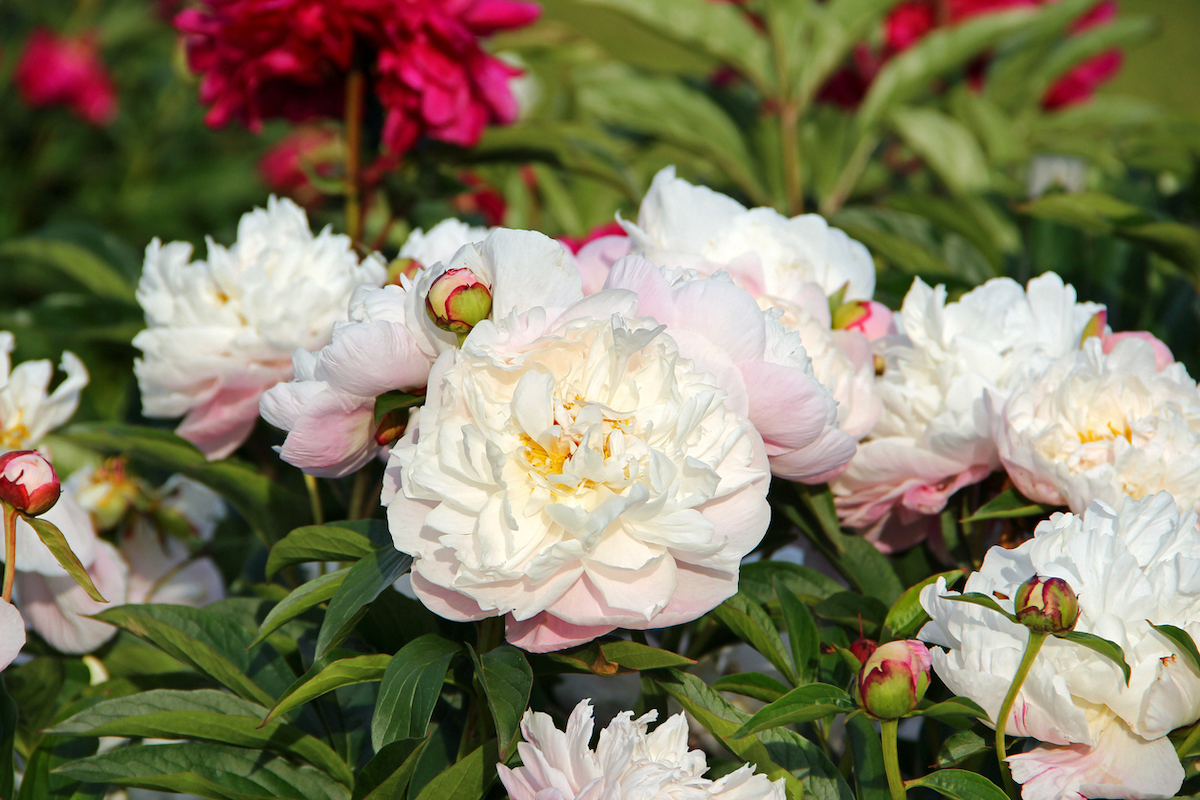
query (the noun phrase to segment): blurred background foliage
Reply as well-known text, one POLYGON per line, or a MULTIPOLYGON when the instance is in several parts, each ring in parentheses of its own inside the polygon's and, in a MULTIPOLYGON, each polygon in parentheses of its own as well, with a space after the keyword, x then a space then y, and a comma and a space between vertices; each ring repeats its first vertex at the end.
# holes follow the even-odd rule
MULTIPOLYGON (((546 0, 539 24, 494 38, 491 46, 528 70, 517 89, 524 111, 516 125, 490 129, 476 149, 422 143, 381 180, 369 206, 364 241, 392 256, 411 230, 454 215, 475 223, 537 228, 555 236, 581 237, 620 214, 632 217, 653 173, 671 163, 689 180, 707 183, 752 205, 770 205, 789 213, 816 210, 866 244, 878 259, 881 299, 896 307, 915 274, 960 292, 994 275, 1029 277, 1053 269, 1077 286, 1082 297, 1107 303, 1114 329, 1151 329, 1196 373, 1200 365, 1196 284, 1200 271, 1200 187, 1195 168, 1200 146, 1200 62, 1191 54, 1200 23, 1195 0, 1122 0, 1117 19, 1085 31, 1070 31, 1096 0, 1071 0, 980 15, 934 30, 911 47, 871 67, 874 79, 853 98, 830 102, 831 83, 860 68, 863 53, 880 51, 885 17, 897 0, 546 0), (1048 111, 1041 100, 1059 75, 1116 46, 1128 51, 1124 72, 1088 101, 1048 111)), ((129 341, 143 323, 133 296, 143 249, 151 238, 230 242, 238 216, 276 190, 304 201, 316 226, 341 223, 340 136, 336 126, 297 129, 275 122, 260 136, 236 126, 209 130, 170 18, 182 4, 171 0, 5 0, 0 11, 0 326, 18 332, 18 361, 76 350, 95 374, 78 419, 137 419, 129 341), (29 108, 16 89, 13 72, 31 34, 39 28, 92 37, 116 88, 118 111, 109 125, 89 125, 64 107, 29 108), (302 172, 280 173, 287 147, 308 152, 302 172)))

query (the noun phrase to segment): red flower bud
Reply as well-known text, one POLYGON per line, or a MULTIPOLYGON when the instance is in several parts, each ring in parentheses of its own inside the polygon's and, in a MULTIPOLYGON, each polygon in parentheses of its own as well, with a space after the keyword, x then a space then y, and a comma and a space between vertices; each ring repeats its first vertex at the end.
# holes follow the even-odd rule
POLYGON ((871 715, 880 719, 896 719, 915 710, 924 696, 930 682, 929 673, 932 661, 929 651, 923 643, 915 640, 892 641, 878 647, 865 662, 855 682, 854 691, 858 704, 871 715))
POLYGON ((832 312, 832 328, 858 331, 871 341, 896 332, 892 311, 882 304, 875 301, 863 300, 856 300, 842 304, 832 312))
POLYGON ((43 455, 35 451, 13 451, 0 456, 0 500, 29 516, 41 515, 55 505, 61 492, 59 480, 53 468, 43 455))
POLYGON ((858 660, 863 665, 867 660, 879 647, 878 643, 873 640, 864 637, 860 637, 851 644, 849 648, 851 652, 858 660))
POLYGON ((375 428, 374 437, 377 444, 381 446, 388 446, 394 443, 404 434, 409 417, 409 409, 394 409, 386 413, 375 428))
POLYGON ((449 269, 433 281, 426 298, 426 308, 430 317, 440 329, 464 335, 490 314, 492 301, 489 289, 476 275, 466 268, 449 269))
POLYGON ((1045 578, 1034 576, 1019 586, 1014 599, 1015 614, 1019 622, 1032 630, 1047 633, 1060 633, 1074 629, 1078 617, 1079 610, 1077 596, 1065 580, 1058 578, 1045 578))

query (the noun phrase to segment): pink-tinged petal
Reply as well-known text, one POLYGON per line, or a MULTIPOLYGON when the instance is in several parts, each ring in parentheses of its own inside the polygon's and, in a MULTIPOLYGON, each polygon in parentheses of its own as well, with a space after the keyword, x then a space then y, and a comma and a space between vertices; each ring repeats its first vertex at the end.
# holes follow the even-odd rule
POLYGON ((1093 748, 1082 744, 1064 746, 1040 745, 1027 752, 1010 756, 1007 760, 1015 780, 1022 785, 1022 800, 1083 800, 1087 798, 1118 798, 1130 800, 1170 797, 1178 792, 1183 782, 1184 771, 1169 739, 1164 737, 1148 742, 1132 732, 1121 721, 1113 719, 1102 729, 1093 748))
POLYGON ((389 322, 350 324, 339 330, 333 341, 318 354, 314 374, 315 380, 324 381, 343 392, 364 397, 373 397, 392 390, 409 390, 424 387, 427 380, 431 361, 421 350, 407 326, 389 322))
POLYGON ((551 652, 586 643, 614 630, 615 626, 580 626, 571 624, 546 612, 542 612, 526 620, 515 620, 511 613, 505 616, 505 635, 508 642, 528 652, 539 653, 551 652))
POLYGON ((813 485, 827 482, 836 478, 844 472, 855 456, 858 445, 854 438, 837 428, 828 428, 817 440, 804 447, 770 457, 771 472, 776 476, 813 485))
POLYGON ((723 280, 694 280, 685 283, 674 291, 676 317, 674 325, 702 333, 728 353, 729 359, 736 363, 762 359, 766 343, 765 316, 752 295, 743 289, 723 280))
POLYGON ((1150 343, 1155 353, 1156 368, 1161 371, 1176 362, 1168 346, 1152 334, 1146 331, 1129 331, 1103 335, 1101 338, 1102 342, 1102 349, 1105 354, 1109 354, 1119 342, 1128 339, 1139 339, 1150 343))
POLYGON ((374 399, 354 396, 326 390, 312 399, 292 428, 279 452, 283 460, 316 477, 341 477, 357 471, 379 453, 381 449, 374 439, 374 399))
POLYGON ((688 564, 679 563, 678 587, 665 608, 649 622, 624 623, 625 627, 637 629, 661 628, 693 621, 714 608, 726 599, 736 594, 738 582, 736 575, 688 564))
POLYGON ((25 624, 21 615, 13 605, 0 598, 0 671, 8 667, 20 652, 26 641, 25 624))
POLYGON ((927 515, 939 514, 945 507, 947 499, 961 488, 983 480, 993 471, 989 465, 974 465, 960 473, 933 484, 923 484, 909 489, 903 495, 901 501, 906 508, 927 515))
POLYGON ((889 335, 896 333, 896 329, 893 312, 881 303, 874 301, 857 301, 865 306, 865 313, 853 322, 845 326, 845 329, 860 332, 871 342, 889 335))
MULTIPOLYGON (((1063 496, 1054 483, 1046 476, 1035 472, 1017 463, 1015 459, 1006 458, 1006 453, 1001 453, 1000 460, 1007 474, 1021 494, 1032 501, 1048 505, 1060 506, 1067 505, 1067 499, 1063 496)), ((1013 453, 1014 457, 1023 454, 1013 453)))
POLYGON ((793 450, 812 444, 836 418, 836 408, 831 396, 822 386, 804 372, 795 368, 758 361, 739 364, 750 399, 750 419, 762 436, 770 454, 793 450))
POLYGON ((259 403, 264 390, 282 380, 286 380, 289 375, 281 374, 266 384, 222 388, 206 402, 190 411, 176 430, 177 434, 199 448, 210 461, 225 458, 234 452, 248 437, 259 417, 259 403))
POLYGON ((128 581, 127 567, 115 549, 108 542, 99 541, 94 560, 88 571, 96 587, 110 604, 94 602, 71 577, 48 577, 34 573, 17 573, 16 587, 25 616, 30 626, 52 646, 63 653, 80 654, 92 651, 114 636, 117 631, 116 627, 88 618, 106 608, 123 604, 126 600, 128 581))
POLYGON ((122 537, 119 550, 129 569, 127 603, 165 603, 198 607, 225 598, 224 580, 210 558, 192 559, 187 547, 180 541, 169 536, 164 537, 151 525, 138 520, 122 537))
POLYGON ((461 622, 474 621, 494 616, 495 612, 481 609, 477 603, 459 592, 440 586, 426 579, 415 570, 411 576, 411 583, 414 593, 426 608, 443 618, 461 622))
POLYGON ((660 323, 673 326, 676 322, 675 304, 670 285, 659 268, 648 260, 640 256, 626 256, 617 261, 612 267, 603 286, 605 290, 620 289, 635 293, 637 297, 637 315, 652 317, 660 323))
POLYGON ((611 270, 616 262, 630 253, 630 239, 622 234, 599 237, 585 244, 575 253, 575 263, 581 275, 584 295, 589 295, 598 291, 603 287, 611 270))

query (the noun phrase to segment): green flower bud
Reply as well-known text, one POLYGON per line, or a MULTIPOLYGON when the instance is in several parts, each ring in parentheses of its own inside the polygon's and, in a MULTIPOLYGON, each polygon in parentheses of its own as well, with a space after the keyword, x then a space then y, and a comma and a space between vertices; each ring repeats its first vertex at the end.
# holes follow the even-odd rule
POLYGON ((1045 578, 1034 576, 1022 584, 1017 590, 1014 600, 1015 614, 1019 622, 1032 630, 1047 633, 1059 633, 1072 630, 1076 623, 1079 611, 1077 596, 1065 580, 1058 578, 1045 578))
POLYGON ((931 655, 924 644, 916 640, 892 641, 881 645, 868 657, 855 681, 854 693, 859 706, 878 719, 896 719, 915 710, 924 696, 930 682, 931 655))
POLYGON ((489 289, 476 275, 466 268, 450 269, 433 281, 426 298, 426 308, 430 317, 439 328, 464 336, 477 324, 488 317, 491 311, 492 299, 489 289))

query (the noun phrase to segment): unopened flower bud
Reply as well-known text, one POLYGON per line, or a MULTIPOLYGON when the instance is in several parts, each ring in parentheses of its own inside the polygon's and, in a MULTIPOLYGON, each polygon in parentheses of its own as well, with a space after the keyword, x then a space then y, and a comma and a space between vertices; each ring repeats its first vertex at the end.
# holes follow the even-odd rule
POLYGON ((404 434, 409 418, 409 409, 394 409, 386 413, 375 428, 374 437, 377 444, 381 446, 388 446, 394 443, 404 434))
POLYGON ((924 696, 930 682, 931 655, 924 644, 915 640, 892 641, 880 646, 868 657, 855 681, 854 691, 858 704, 872 716, 881 719, 896 719, 915 710, 924 696))
POLYGON ((392 284, 401 285, 401 276, 413 279, 422 266, 419 262, 411 258, 399 257, 390 262, 388 266, 387 283, 392 284))
POLYGON ((1106 309, 1100 309, 1088 322, 1081 333, 1080 342, 1081 347, 1086 340, 1092 337, 1104 337, 1107 329, 1107 313, 1106 309))
POLYGON ((55 505, 61 492, 59 480, 52 466, 44 456, 35 451, 13 451, 0 456, 0 500, 28 516, 41 515, 55 505))
POLYGON ((860 664, 864 664, 868 659, 879 647, 878 643, 871 639, 861 637, 850 644, 850 651, 858 660, 860 664))
POLYGON ((832 328, 839 330, 851 330, 861 332, 868 340, 873 341, 895 332, 894 313, 884 305, 875 301, 865 300, 855 300, 843 304, 834 310, 832 316, 832 328))
POLYGON ((429 316, 439 328, 462 335, 466 334, 477 324, 489 316, 491 309, 492 299, 489 289, 476 275, 465 267, 447 271, 434 280, 426 298, 426 306, 429 316))
POLYGON ((1015 614, 1019 622, 1032 630, 1045 633, 1060 633, 1074 629, 1079 613, 1077 596, 1065 580, 1058 578, 1044 578, 1035 575, 1018 588, 1014 598, 1015 614))

